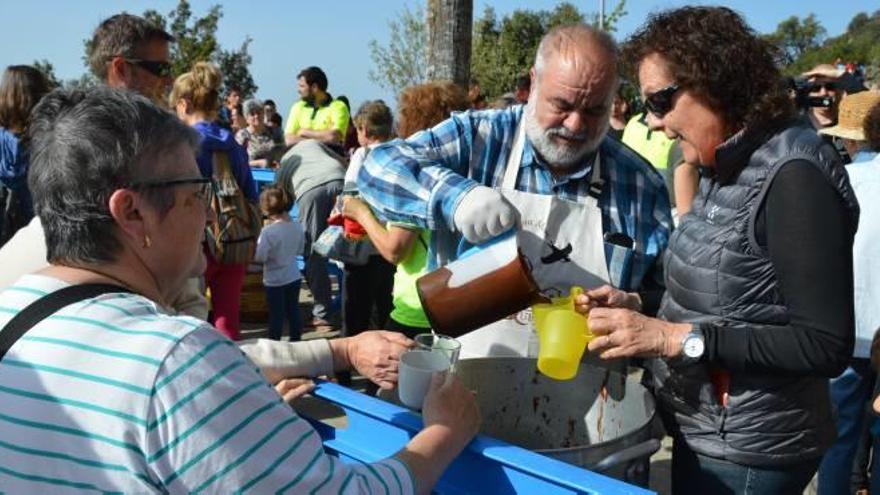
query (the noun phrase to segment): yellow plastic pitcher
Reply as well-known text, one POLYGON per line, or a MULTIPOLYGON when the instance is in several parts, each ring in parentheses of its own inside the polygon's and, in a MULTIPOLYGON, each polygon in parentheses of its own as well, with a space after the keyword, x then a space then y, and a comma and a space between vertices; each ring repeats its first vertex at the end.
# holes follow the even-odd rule
POLYGON ((592 335, 589 330, 586 317, 575 311, 574 306, 575 297, 583 293, 583 288, 572 286, 569 297, 553 298, 550 304, 537 304, 532 306, 533 318, 538 335, 540 344, 537 365, 540 372, 552 378, 559 380, 567 380, 573 378, 577 373, 581 358, 592 335))

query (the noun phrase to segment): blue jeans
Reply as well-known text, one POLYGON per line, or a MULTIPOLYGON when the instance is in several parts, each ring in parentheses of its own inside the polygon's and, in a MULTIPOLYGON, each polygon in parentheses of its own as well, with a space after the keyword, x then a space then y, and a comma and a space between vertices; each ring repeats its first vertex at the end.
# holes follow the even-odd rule
POLYGON ((759 467, 742 465, 719 459, 712 458, 693 452, 683 441, 676 439, 673 444, 672 465, 672 492, 677 495, 703 494, 722 495, 801 495, 816 471, 820 458, 809 460, 796 465, 780 467, 759 467))
POLYGON ((852 493, 850 482, 856 452, 860 441, 865 433, 864 422, 873 419, 868 411, 874 388, 875 376, 868 359, 855 358, 842 374, 830 381, 831 400, 837 415, 837 440, 825 454, 819 468, 818 477, 818 495, 848 494, 852 493))
POLYGON ((274 287, 265 287, 269 309, 269 339, 280 340, 282 335, 284 319, 288 320, 290 341, 296 341, 301 340, 302 324, 299 306, 299 296, 301 280, 297 280, 287 285, 274 287))

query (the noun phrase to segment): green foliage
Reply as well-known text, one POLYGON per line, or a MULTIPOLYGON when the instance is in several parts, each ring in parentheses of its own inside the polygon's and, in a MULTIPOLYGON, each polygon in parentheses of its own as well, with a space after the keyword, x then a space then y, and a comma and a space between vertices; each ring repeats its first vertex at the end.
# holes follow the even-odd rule
POLYGON ((252 61, 252 57, 249 52, 249 46, 253 40, 248 36, 242 44, 239 49, 229 51, 225 50, 221 50, 217 57, 217 63, 224 77, 227 87, 235 87, 239 89, 243 98, 248 98, 253 96, 256 92, 258 88, 253 79, 248 68, 252 61))
POLYGON ((826 31, 814 14, 810 13, 803 21, 798 16, 792 16, 780 23, 775 32, 765 36, 766 39, 776 45, 782 55, 784 64, 788 65, 799 59, 808 51, 818 48, 826 35, 826 31))
POLYGON ((398 95, 402 89, 408 86, 425 82, 427 62, 426 58, 427 30, 425 23, 425 13, 423 4, 417 4, 413 11, 407 6, 393 19, 388 22, 390 37, 389 43, 385 46, 381 45, 374 39, 369 42, 370 55, 375 67, 369 71, 368 78, 381 87, 398 95))
POLYGON ((35 60, 32 65, 34 68, 43 73, 51 89, 54 89, 61 86, 61 81, 57 77, 54 72, 54 68, 52 64, 46 59, 40 60, 35 60))
POLYGON ((867 68, 867 75, 869 80, 876 79, 880 76, 880 9, 869 16, 867 13, 859 13, 855 15, 848 25, 847 31, 839 36, 827 39, 824 43, 807 48, 795 59, 789 62, 784 69, 787 74, 794 75, 801 73, 821 63, 834 63, 839 58, 845 62, 864 63, 867 68))
POLYGON ((97 79, 90 73, 85 73, 77 79, 71 79, 64 82, 55 75, 53 64, 46 59, 33 61, 33 67, 42 72, 49 82, 50 89, 54 89, 59 87, 85 89, 93 86, 97 84, 97 79))
MULTIPOLYGON (((491 7, 487 7, 480 18, 475 21, 471 62, 471 77, 479 83, 482 91, 490 100, 512 90, 516 77, 527 73, 533 64, 537 47, 542 37, 552 28, 560 25, 585 22, 586 17, 570 2, 562 2, 550 11, 517 10, 499 20, 491 7)), ((617 21, 626 14, 625 8, 625 0, 620 0, 614 9, 605 15, 605 29, 610 32, 614 32, 617 21)), ((598 25, 599 13, 590 14, 591 24, 598 25)))
POLYGON ((65 88, 82 89, 90 88, 99 84, 99 82, 97 78, 89 72, 86 72, 77 79, 70 79, 64 82, 63 84, 65 88))

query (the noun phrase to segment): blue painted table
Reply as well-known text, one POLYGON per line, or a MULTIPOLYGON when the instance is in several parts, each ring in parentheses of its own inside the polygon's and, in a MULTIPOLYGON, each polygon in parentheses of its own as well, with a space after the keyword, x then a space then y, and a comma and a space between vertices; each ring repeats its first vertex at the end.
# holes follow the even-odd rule
MULTIPOLYGON (((434 489, 437 494, 528 494, 551 495, 563 494, 618 495, 647 495, 653 492, 583 469, 483 435, 478 435, 447 470, 434 489)), ((307 417, 322 437, 326 451, 346 462, 372 462, 388 457, 401 449, 422 427, 421 417, 408 410, 335 384, 321 381, 313 392, 315 396, 334 404, 343 409, 347 417, 347 428, 341 429, 307 417)))

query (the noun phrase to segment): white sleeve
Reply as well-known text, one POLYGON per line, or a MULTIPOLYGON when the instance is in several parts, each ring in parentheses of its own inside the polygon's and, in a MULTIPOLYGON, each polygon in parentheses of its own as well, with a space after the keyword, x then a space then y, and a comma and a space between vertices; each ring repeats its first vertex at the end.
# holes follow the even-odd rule
POLYGON ((254 256, 254 260, 261 263, 265 263, 267 259, 271 246, 272 236, 268 233, 268 226, 262 229, 258 238, 254 256))
POLYGON ((386 493, 393 494, 414 493, 413 481, 404 465, 394 458, 364 465, 348 465, 325 453, 319 434, 284 402, 234 344, 208 325, 195 330, 179 341, 163 362, 158 372, 149 403, 144 441, 144 455, 158 486, 168 493, 227 493, 240 492, 263 493, 386 493))
POLYGON ((275 383, 281 379, 293 377, 315 377, 325 375, 332 375, 334 371, 333 359, 329 343, 326 339, 292 342, 277 341, 269 339, 253 339, 237 342, 240 348, 249 359, 259 368, 270 383, 275 383))
POLYGON ((344 182, 347 183, 356 183, 358 173, 362 165, 366 155, 366 147, 359 147, 353 154, 351 158, 345 175, 344 182))

